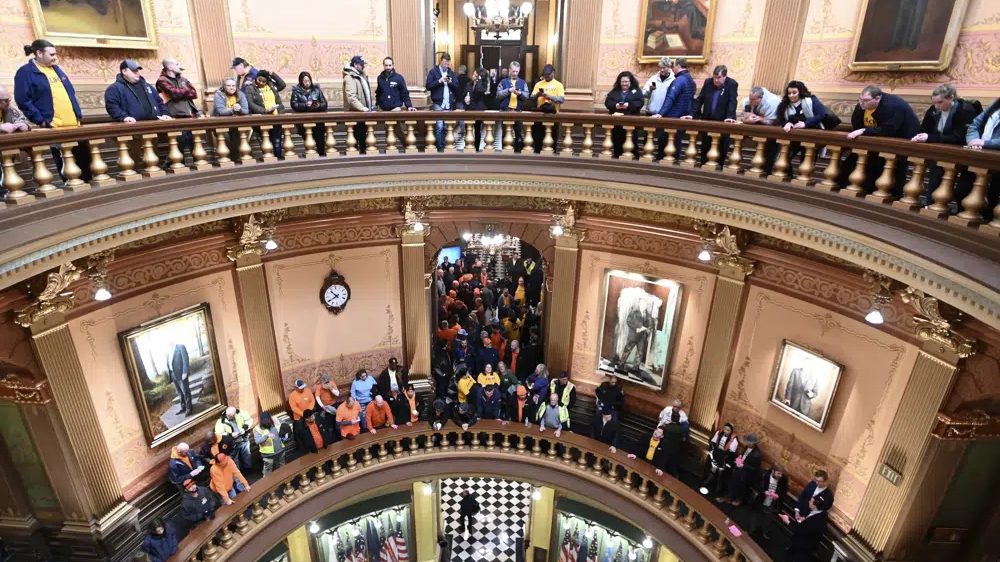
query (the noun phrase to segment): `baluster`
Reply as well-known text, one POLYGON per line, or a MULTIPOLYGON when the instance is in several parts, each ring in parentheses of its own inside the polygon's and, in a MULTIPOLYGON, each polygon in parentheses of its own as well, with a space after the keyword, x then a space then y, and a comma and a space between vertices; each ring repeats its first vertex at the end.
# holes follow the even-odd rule
POLYGON ((542 148, 541 152, 544 154, 552 154, 555 152, 554 148, 555 142, 552 133, 553 124, 550 122, 544 122, 545 132, 542 143, 542 148))
POLYGON ((478 431, 471 431, 471 450, 477 450, 481 448, 480 437, 478 431))
POLYGON ((414 131, 416 121, 406 121, 405 123, 406 129, 406 133, 399 151, 402 153, 409 151, 416 150, 416 137, 414 131))
MULTIPOLYGON (((433 452, 434 446, 433 434, 428 435, 424 445, 424 452, 428 453, 433 452)), ((441 433, 442 446, 442 450, 447 444, 447 439, 445 435, 441 433)))
POLYGON ((625 139, 622 148, 622 153, 621 158, 628 160, 634 160, 634 155, 635 145, 633 141, 633 133, 636 127, 632 125, 627 125, 623 127, 625 131, 625 139))
POLYGON ((540 457, 541 453, 541 438, 537 436, 532 438, 532 443, 531 452, 532 456, 540 457))
POLYGON ((280 504, 280 497, 279 492, 275 491, 267 493, 266 499, 266 503, 269 510, 273 512, 277 510, 280 504))
POLYGON ((320 156, 317 150, 317 144, 313 134, 313 130, 318 125, 315 123, 304 123, 303 140, 304 152, 303 157, 307 159, 312 159, 317 158, 320 156))
POLYGON ((496 446, 495 439, 493 432, 487 433, 486 450, 495 450, 496 446))
POLYGON ((612 484, 617 484, 619 480, 618 470, 619 466, 614 461, 609 459, 609 468, 607 478, 612 484))
POLYGON ((506 453, 510 451, 511 445, 509 438, 509 434, 505 431, 503 434, 503 439, 501 443, 501 450, 506 453))
POLYGON ((426 128, 424 152, 436 152, 436 138, 434 130, 436 126, 436 121, 425 121, 426 128))
POLYGON ((190 171, 184 164, 184 155, 179 146, 178 137, 183 133, 176 131, 167 132, 168 144, 168 159, 169 165, 167 171, 172 174, 186 173, 190 171))
POLYGON ((235 519, 236 532, 240 534, 240 535, 244 535, 248 529, 249 524, 244 513, 240 512, 235 519))
POLYGON ((645 500, 649 497, 649 481, 644 478, 640 477, 641 484, 638 488, 638 494, 641 498, 645 500))
POLYGON ((655 507, 662 510, 666 500, 666 489, 662 486, 658 488, 658 489, 652 501, 655 507))
POLYGON ((698 533, 699 540, 703 544, 707 544, 710 542, 712 534, 714 527, 708 523, 706 519, 703 523, 698 533))
POLYGON ((351 156, 359 154, 357 138, 355 138, 354 127, 357 122, 350 121, 345 123, 346 127, 346 155, 351 156))
POLYGON ((282 499, 287 503, 292 503, 293 499, 297 494, 297 492, 293 485, 291 481, 286 481, 282 490, 282 499))
POLYGON ((219 546, 224 549, 228 549, 233 543, 235 539, 233 535, 229 530, 228 525, 224 525, 217 535, 219 546))
POLYGON ((592 124, 584 124, 582 125, 584 132, 584 138, 579 156, 584 157, 592 157, 596 156, 593 150, 593 136, 592 136, 594 125, 592 124))
POLYGON ((687 131, 688 143, 685 153, 685 158, 681 164, 682 166, 689 167, 695 167, 697 164, 697 158, 698 154, 697 145, 698 131, 687 131))
MULTIPOLYGON (((596 476, 600 477, 604 475, 604 470, 603 459, 595 454, 594 456, 594 462, 591 468, 592 473, 596 476)), ((613 471, 613 464, 609 468, 613 471)))
MULTIPOLYGON (((290 124, 284 124, 281 126, 283 131, 282 152, 283 156, 286 160, 298 158, 293 140, 292 131, 294 130, 294 126, 290 124)), ((311 139, 311 129, 306 129, 304 137, 305 136, 311 139)))
MULTIPOLYGON (((449 451, 451 447, 449 437, 452 434, 448 433, 441 433, 440 436, 440 449, 443 451, 449 451)), ((464 443, 464 434, 456 434, 456 449, 462 448, 464 443)))
POLYGON ((370 446, 366 446, 363 448, 362 463, 363 467, 370 467, 373 463, 373 455, 372 457, 370 446))
MULTIPOLYGON (((249 136, 252 129, 248 127, 241 127, 238 129, 240 141, 238 149, 240 157, 239 160, 241 164, 247 164, 253 162, 252 149, 249 140, 249 136)), ((262 136, 266 138, 268 135, 264 132, 262 136)))
POLYGON ((347 470, 349 473, 358 470, 358 464, 353 451, 350 451, 347 456, 347 470))
POLYGON ((455 121, 449 120, 445 122, 445 140, 444 153, 456 153, 456 138, 454 134, 455 121))
POLYGON ((724 557, 728 549, 729 544, 725 534, 721 529, 719 533, 714 546, 713 545, 713 550, 718 558, 724 557))
POLYGON ((118 144, 118 164, 119 172, 116 179, 123 181, 129 181, 141 178, 138 172, 134 170, 135 162, 130 154, 129 145, 132 140, 132 136, 124 136, 115 138, 118 144))
MULTIPOLYGON (((419 452, 418 445, 416 437, 412 437, 408 444, 408 450, 411 455, 418 454, 419 452)), ((429 435, 427 439, 430 439, 429 435)))
POLYGON ((812 176, 815 161, 816 145, 813 143, 804 142, 800 144, 805 148, 805 151, 798 169, 798 174, 791 182, 795 184, 807 187, 811 187, 815 182, 812 176))
POLYGON ((721 166, 718 161, 720 156, 719 147, 720 133, 708 133, 711 140, 709 150, 706 155, 706 164, 702 167, 712 170, 718 170, 721 166))
POLYGON ((768 139, 760 137, 753 137, 755 144, 755 152, 751 162, 751 168, 744 174, 751 177, 761 178, 766 175, 763 168, 766 162, 765 153, 765 149, 768 139))
POLYGON ((31 148, 32 171, 36 187, 33 192, 37 197, 44 198, 52 198, 60 196, 64 194, 62 190, 53 185, 54 175, 48 168, 45 162, 45 153, 50 151, 47 146, 35 146, 31 148))
POLYGON ((0 157, 2 157, 2 187, 8 192, 4 200, 8 204, 16 205, 30 202, 35 200, 35 196, 29 194, 23 190, 25 182, 15 169, 14 159, 20 154, 20 149, 9 149, 0 152, 0 157))
POLYGON ((567 465, 571 463, 572 461, 571 451, 569 446, 564 444, 563 447, 563 452, 561 456, 562 462, 567 465))
POLYGON ((521 123, 522 129, 523 145, 521 154, 534 154, 533 121, 529 121, 526 119, 521 123))
POLYGON ((375 128, 375 123, 371 121, 366 128, 366 135, 365 139, 366 145, 366 154, 374 155, 379 153, 374 132, 375 128))
POLYGON ((579 456, 577 460, 577 468, 584 471, 588 469, 587 460, 587 455, 585 451, 581 450, 579 456))
POLYGON ((147 134, 142 136, 143 155, 142 159, 144 166, 141 176, 147 178, 161 176, 167 174, 163 169, 159 167, 159 158, 155 150, 155 144, 158 134, 147 134))
POLYGON ((518 435, 518 441, 516 447, 517 453, 524 454, 526 449, 526 439, 524 435, 518 435))
POLYGON ((697 526, 697 522, 695 516, 695 512, 692 506, 688 505, 688 514, 683 518, 683 526, 689 531, 693 531, 697 526))
POLYGON ((324 123, 325 129, 325 136, 324 141, 327 157, 340 154, 337 148, 335 134, 335 130, 336 122, 331 122, 329 123, 324 123))
POLYGON ((90 166, 92 178, 90 184, 95 187, 101 187, 115 184, 116 180, 107 174, 108 168, 100 153, 100 146, 104 143, 104 139, 95 139, 90 141, 89 140, 91 158, 91 162, 90 166))
POLYGON ((746 562, 747 558, 733 545, 734 550, 726 560, 726 562, 746 562))
POLYGON ((766 177, 768 180, 785 183, 789 179, 790 159, 789 149, 790 141, 783 139, 777 139, 776 141, 780 146, 778 155, 773 165, 772 173, 766 177))
POLYGON ((599 157, 606 158, 611 158, 613 155, 612 127, 603 123, 601 126, 603 137, 602 146, 602 150, 599 157))
POLYGON ((827 146, 828 153, 828 163, 823 174, 824 179, 819 183, 815 185, 816 189, 833 192, 839 190, 838 178, 840 171, 840 155, 842 151, 842 147, 838 146, 827 146))
POLYGON ((486 121, 483 126, 485 130, 484 151, 487 152, 494 152, 495 150, 494 145, 495 139, 493 131, 494 131, 495 123, 494 121, 486 121))
POLYGON ((641 159, 647 163, 653 163, 655 158, 655 146, 654 141, 655 133, 655 129, 649 128, 645 128, 645 140, 643 147, 641 159))
POLYGON ((218 551, 210 539, 208 543, 200 549, 201 559, 206 562, 213 562, 218 559, 218 551))
POLYGON ((465 126, 465 140, 463 148, 464 153, 474 154, 478 151, 478 147, 476 143, 475 132, 475 121, 466 121, 465 126))
POLYGON ((741 166, 742 158, 742 152, 744 137, 743 135, 734 134, 730 136, 733 140, 732 150, 728 157, 727 164, 722 170, 723 172, 733 174, 740 174, 742 170, 741 166))
POLYGON ((332 469, 331 478, 335 479, 343 475, 343 468, 340 462, 340 456, 336 456, 331 459, 331 467, 332 469))
POLYGON ((215 153, 216 157, 215 166, 222 168, 226 168, 234 166, 234 162, 230 157, 231 151, 228 145, 228 129, 221 128, 214 131, 215 137, 215 153))
POLYGON ((315 484, 319 485, 323 484, 327 478, 327 474, 324 467, 324 464, 321 464, 316 467, 315 478, 315 484))
POLYGON ((863 184, 864 184, 868 154, 867 150, 863 149, 851 149, 856 152, 857 158, 856 165, 849 177, 849 185, 840 190, 839 194, 848 197, 863 197, 864 193, 863 184))
POLYGON ((987 190, 988 170, 980 167, 969 167, 965 173, 975 173, 975 179, 970 192, 960 203, 962 210, 958 215, 950 217, 949 220, 968 227, 975 226, 983 222, 983 210, 987 204, 986 196, 987 190))
POLYGON ((680 502, 675 495, 670 500, 667 510, 668 516, 676 520, 680 515, 680 502))
POLYGON ((621 482, 622 487, 627 491, 631 491, 633 487, 632 484, 632 478, 633 474, 628 468, 624 468, 624 473, 621 482))
POLYGON ((926 163, 923 158, 915 157, 910 157, 909 160, 913 165, 913 171, 910 178, 903 187, 903 197, 899 200, 891 202, 893 207, 903 209, 910 211, 915 211, 921 207, 920 198, 923 192, 923 182, 926 169, 926 163))
POLYGON ((270 128, 261 128, 261 137, 260 146, 262 153, 261 162, 272 162, 278 160, 274 153, 274 146, 270 138, 270 128))
POLYGON ((881 174, 875 183, 875 192, 866 196, 867 200, 890 205, 894 198, 891 191, 895 182, 895 177, 894 173, 896 165, 896 155, 892 153, 883 153, 885 164, 881 174))
POLYGON ((993 217, 990 223, 988 223, 988 226, 994 229, 994 233, 1000 234, 1000 204, 994 206, 993 217))
POLYGON ((384 460, 389 454, 389 450, 388 443, 377 443, 376 445, 378 461, 384 460))
POLYGON ((555 460, 557 456, 557 441, 549 441, 549 446, 546 452, 547 458, 551 460, 555 460))
POLYGON ((559 155, 566 156, 574 156, 573 146, 574 142, 572 137, 573 125, 569 123, 563 123, 563 138, 558 151, 559 155))
POLYGON ((677 146, 675 143, 678 137, 679 131, 668 129, 666 138, 666 145, 664 148, 664 157, 661 163, 664 162, 668 164, 675 165, 677 164, 677 146))
POLYGON ((77 163, 72 150, 79 143, 73 142, 63 144, 60 148, 63 159, 63 167, 62 172, 66 179, 63 186, 63 190, 73 192, 87 191, 92 187, 81 179, 82 171, 77 163))
MULTIPOLYGON (((265 518, 265 513, 263 509, 259 504, 259 502, 253 502, 251 509, 251 520, 257 523, 262 522, 265 518)), ((269 493, 268 497, 271 495, 269 493)))
POLYGON ((938 162, 938 164, 943 170, 943 176, 940 185, 935 189, 931 195, 933 203, 919 211, 923 215, 930 216, 936 218, 945 218, 949 213, 949 205, 954 195, 955 164, 950 162, 938 162))
POLYGON ((393 458, 400 458, 404 455, 404 450, 402 446, 402 439, 398 439, 394 441, 393 452, 393 458))
POLYGON ((514 140, 513 135, 513 126, 511 122, 502 123, 503 130, 502 145, 502 151, 505 153, 513 153, 514 140))
POLYGON ((299 492, 304 494, 310 489, 312 488, 312 481, 309 476, 307 471, 299 474, 300 479, 299 488, 299 492))
POLYGON ((401 152, 396 146, 397 142, 396 129, 397 121, 389 121, 385 123, 386 131, 386 154, 401 152))
POLYGON ((204 146, 204 139, 206 134, 206 130, 192 131, 193 143, 191 154, 193 160, 192 167, 195 171, 200 171, 209 169, 213 166, 207 160, 207 152, 204 146))

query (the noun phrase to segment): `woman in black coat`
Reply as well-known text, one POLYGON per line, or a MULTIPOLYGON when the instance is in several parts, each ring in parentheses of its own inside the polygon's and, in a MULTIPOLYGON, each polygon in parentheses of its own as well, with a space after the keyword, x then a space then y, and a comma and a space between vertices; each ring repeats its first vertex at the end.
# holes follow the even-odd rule
MULTIPOLYGON (((322 90, 319 85, 314 83, 310 73, 304 71, 299 74, 297 86, 293 86, 290 101, 291 106, 294 112, 326 112, 328 108, 328 103, 322 90)), ((320 122, 312 127, 311 133, 316 144, 316 151, 323 156, 327 155, 325 142, 326 128, 324 123, 320 122)), ((304 125, 296 125, 297 133, 304 138, 306 133, 304 125)))
MULTIPOLYGON (((615 85, 608 93, 605 100, 605 105, 611 115, 617 115, 638 116, 645 100, 640 86, 635 76, 630 71, 622 71, 616 79, 615 85)), ((622 154, 625 140, 625 131, 623 127, 617 125, 612 132, 613 154, 616 159, 622 154)), ((637 134, 633 132, 634 155, 638 155, 639 145, 637 134)))
MULTIPOLYGON (((490 78, 485 68, 479 67, 473 73, 465 89, 463 100, 467 111, 487 111, 487 99, 490 88, 490 78)), ((481 151, 482 139, 482 131, 483 121, 476 121, 474 126, 475 134, 475 147, 477 152, 481 151)))

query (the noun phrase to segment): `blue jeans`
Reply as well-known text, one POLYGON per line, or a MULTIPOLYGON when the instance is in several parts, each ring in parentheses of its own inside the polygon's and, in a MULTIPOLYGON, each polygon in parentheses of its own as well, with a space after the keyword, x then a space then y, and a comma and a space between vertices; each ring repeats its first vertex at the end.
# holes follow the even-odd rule
POLYGON ((233 456, 240 470, 245 472, 250 470, 251 466, 251 453, 248 439, 237 440, 234 447, 233 456))
POLYGON ((234 476, 234 485, 232 489, 231 488, 228 495, 230 499, 236 499, 237 493, 241 493, 246 491, 246 487, 234 476))
MULTIPOLYGON (((439 151, 443 151, 445 144, 445 138, 446 134, 445 129, 445 123, 443 120, 435 121, 435 132, 436 146, 439 151)), ((451 111, 451 109, 443 109, 441 105, 437 104, 432 104, 432 111, 451 111)))
POLYGON ((367 407, 370 401, 366 402, 362 402, 358 401, 361 408, 360 419, 361 432, 365 432, 368 430, 366 418, 365 413, 367 407))

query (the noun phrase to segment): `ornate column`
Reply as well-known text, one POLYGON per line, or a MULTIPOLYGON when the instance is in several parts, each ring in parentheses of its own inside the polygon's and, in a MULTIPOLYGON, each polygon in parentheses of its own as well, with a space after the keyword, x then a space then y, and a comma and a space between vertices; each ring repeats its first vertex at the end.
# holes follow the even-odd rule
MULTIPOLYGON (((22 377, 12 374, 0 379, 0 535, 4 536, 10 547, 17 548, 24 544, 40 553, 48 554, 47 546, 40 532, 40 524, 27 491, 31 489, 36 496, 51 495, 51 488, 46 489, 47 495, 29 484, 38 484, 37 480, 28 484, 22 478, 26 471, 38 471, 40 467, 19 409, 18 387, 31 386, 22 384, 22 377), (9 402, 4 398, 12 398, 9 402)), ((25 398, 32 399, 36 395, 29 394, 25 398)), ((36 472, 35 477, 46 478, 36 472)))
POLYGON ((755 262, 741 256, 742 234, 729 228, 699 221, 696 226, 707 248, 713 246, 718 250, 712 251, 714 263, 719 269, 707 326, 706 342, 713 342, 703 349, 693 397, 689 412, 689 419, 694 427, 706 431, 712 427, 719 408, 732 359, 735 337, 746 295, 746 279, 753 271, 755 262))
POLYGON ((914 317, 916 334, 924 343, 915 363, 878 460, 877 474, 873 476, 864 496, 850 536, 868 549, 872 558, 883 553, 891 559, 904 555, 921 542, 923 534, 934 515, 953 472, 962 458, 960 448, 935 440, 931 434, 937 423, 937 413, 952 386, 960 361, 974 353, 975 343, 954 331, 951 322, 940 314, 937 299, 925 295, 909 287, 902 295, 904 301, 912 305, 918 312, 914 317))
MULTIPOLYGON (((235 48, 230 23, 228 0, 190 0, 190 20, 194 34, 196 51, 201 59, 201 77, 204 93, 213 92, 221 86, 223 79, 233 75, 231 64, 235 48)), ((203 104, 207 108, 212 102, 211 96, 203 95, 203 104)), ((195 64, 194 60, 187 64, 195 64)))
POLYGON ((429 275, 425 269, 425 241, 429 228, 422 222, 423 212, 414 211, 412 202, 408 201, 404 205, 404 224, 400 230, 402 265, 401 279, 403 298, 404 340, 406 359, 411 375, 426 376, 430 375, 431 335, 428 289, 430 281, 429 275))
POLYGON ((555 225, 550 229, 551 236, 555 239, 555 249, 552 267, 551 299, 546 303, 549 324, 546 330, 545 355, 546 363, 551 373, 558 373, 569 368, 572 351, 571 347, 578 272, 579 244, 585 237, 585 233, 575 228, 575 209, 570 204, 563 215, 554 216, 555 225))
POLYGON ((806 22, 809 0, 767 0, 758 46, 752 84, 762 86, 779 95, 783 92, 784 87, 793 75, 806 22))
POLYGON ((99 541, 113 529, 131 520, 137 511, 124 500, 83 371, 64 313, 74 305, 74 295, 65 290, 85 273, 67 262, 58 271, 48 274, 46 284, 31 305, 17 312, 15 320, 19 325, 30 329, 35 357, 46 376, 56 408, 54 419, 50 420, 51 433, 59 441, 57 451, 51 451, 47 459, 42 454, 47 469, 58 471, 69 478, 69 482, 62 482, 60 500, 71 505, 63 505, 64 512, 79 516, 79 521, 67 521, 62 532, 88 534, 99 541))
POLYGON ((283 215, 279 212, 264 213, 260 218, 252 214, 236 225, 240 243, 227 249, 227 257, 235 263, 235 280, 250 359, 250 368, 262 411, 273 412, 283 409, 286 401, 281 375, 267 285, 261 258, 266 252, 277 247, 273 241, 276 224, 283 215))
POLYGON ((565 13, 563 27, 560 37, 561 60, 564 67, 561 71, 565 88, 566 100, 563 106, 563 110, 592 112, 594 104, 594 71, 598 62, 598 50, 595 46, 599 44, 602 7, 602 0, 576 0, 565 3, 565 13))
MULTIPOLYGON (((388 0, 389 34, 389 56, 393 57, 395 68, 408 79, 408 88, 415 107, 428 105, 428 96, 423 86, 427 71, 435 63, 426 59, 427 49, 430 39, 430 16, 429 11, 430 3, 422 1, 404 0, 388 0)), ((452 53, 453 58, 457 61, 458 53, 452 53)))

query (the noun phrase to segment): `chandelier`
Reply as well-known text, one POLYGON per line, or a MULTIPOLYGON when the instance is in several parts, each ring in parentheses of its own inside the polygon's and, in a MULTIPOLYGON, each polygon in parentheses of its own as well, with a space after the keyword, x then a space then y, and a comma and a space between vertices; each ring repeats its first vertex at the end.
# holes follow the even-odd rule
POLYGON ((498 38, 502 35, 512 30, 522 28, 526 25, 527 19, 533 8, 532 3, 528 1, 521 2, 519 6, 513 9, 509 0, 487 0, 481 5, 476 5, 473 1, 467 0, 463 7, 463 11, 470 21, 473 30, 485 32, 498 38))
POLYGON ((498 253, 502 255, 509 254, 520 254, 521 243, 519 238, 501 233, 496 233, 494 225, 487 225, 486 232, 473 233, 469 232, 464 233, 462 237, 466 244, 467 252, 486 254, 492 256, 498 253))

